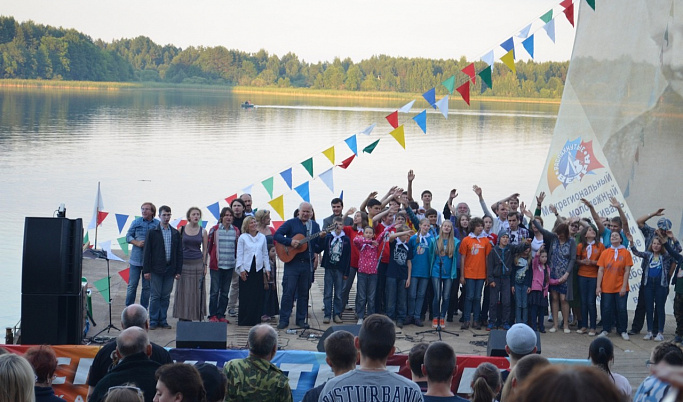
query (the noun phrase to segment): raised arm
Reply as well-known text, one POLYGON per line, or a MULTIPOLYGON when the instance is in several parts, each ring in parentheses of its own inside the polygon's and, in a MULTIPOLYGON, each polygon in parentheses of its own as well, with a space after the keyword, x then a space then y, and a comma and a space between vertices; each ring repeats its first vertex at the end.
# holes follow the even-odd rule
POLYGON ((376 191, 372 191, 368 196, 362 203, 359 208, 359 210, 367 213, 367 204, 371 198, 372 199, 373 199, 377 197, 378 193, 376 191))
POLYGON ((629 224, 628 220, 619 201, 614 197, 610 197, 610 202, 613 207, 617 209, 620 218, 622 222, 622 230, 624 230, 624 233, 630 233, 629 224))
POLYGON ((407 193, 408 199, 409 201, 413 201, 412 190, 412 183, 415 177, 414 171, 411 168, 408 173, 407 178, 408 182, 407 187, 407 193))
MULTIPOLYGON (((483 212, 485 216, 486 215, 493 217, 494 215, 490 212, 483 198, 482 191, 480 187, 475 184, 474 186, 473 184, 473 190, 478 197, 479 202, 483 212)), ((495 216, 497 216, 497 212, 496 214, 495 216)))
POLYGON ((450 219, 451 216, 455 214, 453 208, 452 203, 454 199, 458 196, 457 191, 456 189, 452 189, 449 194, 448 200, 444 207, 443 211, 443 215, 444 219, 450 219))
POLYGON ((534 215, 537 216, 541 216, 542 209, 542 204, 544 200, 546 195, 545 192, 541 192, 537 197, 536 195, 537 206, 535 212, 534 210, 534 215))
POLYGON ((581 201, 589 210, 598 230, 598 236, 602 236, 605 232, 605 228, 600 218, 591 202, 584 198, 582 198, 581 201))
POLYGON ((636 221, 638 228, 642 228, 645 225, 646 221, 656 216, 663 216, 664 214, 664 208, 659 208, 658 210, 654 212, 647 215, 642 216, 636 220, 636 221))
POLYGON ((510 199, 515 197, 519 197, 519 193, 514 193, 509 196, 505 198, 498 201, 491 205, 491 209, 495 211, 497 211, 498 207, 500 203, 507 203, 510 199))

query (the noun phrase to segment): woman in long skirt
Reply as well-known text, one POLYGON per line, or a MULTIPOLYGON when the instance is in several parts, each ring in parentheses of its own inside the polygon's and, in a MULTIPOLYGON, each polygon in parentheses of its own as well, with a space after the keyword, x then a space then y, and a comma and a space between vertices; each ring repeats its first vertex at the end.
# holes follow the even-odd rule
POLYGON ((236 271, 240 275, 239 288, 239 299, 238 326, 251 326, 261 323, 264 299, 264 278, 267 282, 270 278, 270 268, 266 237, 258 231, 257 223, 254 217, 249 216, 244 219, 242 227, 242 234, 238 240, 236 271))
POLYGON ((199 224, 201 217, 201 210, 196 207, 191 207, 186 214, 188 222, 181 230, 183 253, 183 263, 182 274, 176 286, 175 298, 172 316, 182 321, 198 321, 206 316, 206 294, 204 280, 206 272, 206 255, 208 239, 207 232, 199 224))

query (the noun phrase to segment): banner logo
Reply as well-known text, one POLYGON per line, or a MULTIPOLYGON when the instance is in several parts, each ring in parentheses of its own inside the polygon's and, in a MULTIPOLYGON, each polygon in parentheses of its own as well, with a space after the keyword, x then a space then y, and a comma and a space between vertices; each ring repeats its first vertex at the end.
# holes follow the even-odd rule
POLYGON ((580 137, 572 141, 567 141, 559 153, 551 159, 547 169, 548 186, 551 194, 560 184, 566 189, 569 184, 582 181, 583 177, 587 175, 594 174, 594 171, 605 167, 596 159, 592 146, 592 141, 583 142, 580 137))

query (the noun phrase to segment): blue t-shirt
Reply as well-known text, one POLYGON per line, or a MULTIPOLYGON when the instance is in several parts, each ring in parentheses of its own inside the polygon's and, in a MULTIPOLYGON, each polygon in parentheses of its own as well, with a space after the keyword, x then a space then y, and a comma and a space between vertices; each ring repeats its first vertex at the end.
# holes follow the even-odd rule
POLYGON ((650 261, 648 269, 648 278, 660 278, 660 277, 662 273, 662 260, 661 256, 657 258, 658 259, 655 259, 654 255, 650 261))
POLYGON ((433 252, 434 238, 431 234, 420 239, 419 234, 415 234, 409 239, 408 243, 411 250, 413 250, 412 267, 411 277, 415 277, 426 278, 430 277, 430 262, 431 252, 433 252))
POLYGON ((406 280, 408 279, 408 270, 407 266, 408 260, 413 260, 413 253, 407 242, 400 246, 397 240, 390 243, 390 256, 386 276, 388 277, 406 280))

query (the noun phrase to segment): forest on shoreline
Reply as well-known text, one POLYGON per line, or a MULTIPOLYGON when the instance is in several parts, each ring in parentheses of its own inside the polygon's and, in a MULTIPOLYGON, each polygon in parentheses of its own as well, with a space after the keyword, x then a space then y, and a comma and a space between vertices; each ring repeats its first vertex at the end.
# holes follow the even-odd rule
MULTIPOLYGON (((445 94, 448 90, 440 84, 454 75, 456 85, 469 79, 461 70, 473 62, 462 57, 458 60, 393 57, 380 54, 356 63, 349 58, 326 62, 308 63, 292 53, 279 57, 264 50, 254 53, 249 53, 223 47, 190 47, 183 49, 170 45, 159 45, 143 35, 132 39, 118 39, 108 43, 72 29, 57 28, 28 21, 19 23, 12 17, 0 16, 0 78, 60 81, 78 81, 162 84, 181 84, 249 87, 255 90, 275 90, 310 89, 335 92, 345 91, 374 93, 378 92, 421 93, 430 88, 437 88, 437 94, 445 94)), ((501 63, 495 63, 492 73, 492 87, 488 88, 479 78, 471 89, 472 93, 492 97, 560 99, 570 62, 552 62, 516 61, 516 74, 501 63)), ((485 62, 475 61, 475 69, 479 71, 487 66, 485 62)))

